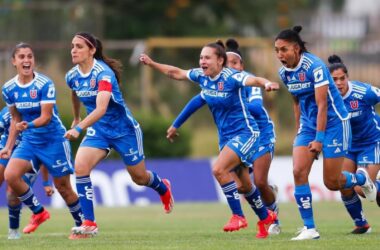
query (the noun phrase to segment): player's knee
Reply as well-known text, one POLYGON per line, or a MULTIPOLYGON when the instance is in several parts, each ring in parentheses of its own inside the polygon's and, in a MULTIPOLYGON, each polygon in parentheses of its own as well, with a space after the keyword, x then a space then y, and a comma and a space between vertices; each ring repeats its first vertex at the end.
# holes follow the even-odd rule
POLYGON ((331 178, 324 178, 324 183, 327 188, 332 191, 336 191, 340 189, 340 186, 338 180, 331 178))
POLYGON ((293 175, 295 180, 299 182, 307 182, 308 176, 307 177, 307 172, 301 168, 295 168, 297 167, 293 168, 293 175))
POLYGON ((265 189, 268 185, 267 180, 263 179, 258 179, 260 180, 255 179, 255 184, 258 189, 261 190, 265 189))
POLYGON ((224 169, 218 167, 214 167, 212 171, 214 176, 215 176, 216 179, 220 179, 225 173, 226 172, 222 170, 224 169))

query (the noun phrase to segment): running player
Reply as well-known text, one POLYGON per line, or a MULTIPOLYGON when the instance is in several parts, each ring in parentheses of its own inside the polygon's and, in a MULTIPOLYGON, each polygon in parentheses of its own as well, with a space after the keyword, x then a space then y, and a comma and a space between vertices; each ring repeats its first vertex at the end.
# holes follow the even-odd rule
POLYGON ((91 171, 101 160, 105 159, 111 147, 115 149, 122 158, 133 181, 137 184, 152 188, 159 194, 166 213, 171 213, 173 205, 173 199, 170 188, 170 182, 165 179, 161 179, 156 173, 146 170, 142 142, 142 132, 139 124, 133 117, 124 101, 119 87, 121 64, 117 60, 106 57, 103 53, 102 43, 91 34, 83 32, 76 34, 72 40, 72 47, 71 52, 72 62, 77 65, 66 74, 66 81, 72 92, 72 97, 74 120, 71 128, 64 136, 70 140, 77 139, 82 131, 87 129, 86 137, 82 142, 76 155, 75 163, 76 183, 85 220, 81 226, 72 228, 72 232, 77 235, 82 235, 90 237, 97 234, 98 228, 95 219, 93 204, 93 188, 90 176, 91 171), (87 115, 82 121, 80 118, 80 101, 86 107, 87 115))
MULTIPOLYGON (((20 217, 22 205, 21 201, 19 200, 10 187, 7 187, 6 193, 8 205, 9 222, 8 239, 20 239, 21 236, 19 231, 20 217)), ((4 146, 8 138, 10 122, 11 118, 8 107, 6 105, 0 112, 0 132, 1 136, 0 145, 0 151, 4 146)), ((54 192, 54 191, 50 182, 48 179, 48 173, 46 168, 41 166, 40 170, 42 174, 44 188, 47 196, 51 196, 54 192)), ((27 173, 23 177, 24 181, 30 186, 33 185, 37 176, 38 172, 35 173, 33 169, 27 173)), ((7 165, 9 159, 0 159, 0 186, 2 185, 4 178, 4 172, 7 165)), ((36 165, 39 163, 35 160, 33 160, 32 165, 36 165)), ((18 145, 20 137, 15 142, 15 147, 18 145)))
POLYGON ((351 134, 349 116, 342 99, 326 66, 319 58, 308 52, 303 41, 300 36, 301 26, 297 26, 292 29, 287 29, 280 32, 275 39, 275 51, 279 60, 283 65, 279 71, 280 77, 294 98, 294 107, 295 119, 298 131, 293 146, 293 170, 295 185, 295 199, 305 226, 293 240, 319 239, 320 235, 315 226, 312 207, 312 196, 308 180, 313 161, 323 152, 323 176, 326 187, 331 190, 339 190, 345 188, 350 188, 356 185, 361 185, 368 199, 372 200, 376 199, 376 189, 364 168, 359 168, 356 173, 341 172, 344 156, 349 146, 351 134))
POLYGON ((18 74, 3 85, 2 90, 3 97, 8 107, 12 118, 9 131, 9 136, 6 144, 0 152, 1 158, 10 159, 4 174, 6 181, 20 200, 32 210, 33 214, 29 223, 23 230, 24 234, 34 232, 40 224, 49 219, 50 213, 39 203, 32 190, 22 177, 33 169, 37 173, 40 164, 32 165, 32 160, 36 159, 45 166, 53 177, 55 186, 68 206, 76 224, 81 224, 81 209, 78 197, 71 187, 70 176, 73 172, 69 142, 63 138, 65 129, 59 117, 55 103, 56 97, 54 84, 48 77, 34 71, 35 59, 33 51, 30 45, 25 43, 19 43, 12 52, 12 62, 18 74), (17 136, 22 131, 22 137, 18 146, 13 150, 17 136))
MULTIPOLYGON (((260 132, 260 140, 259 147, 253 169, 254 175, 254 182, 262 195, 262 199, 267 208, 272 211, 278 212, 278 208, 276 200, 276 187, 268 185, 268 174, 274 151, 275 135, 273 123, 263 105, 263 101, 261 88, 255 87, 245 87, 245 94, 248 101, 248 109, 258 125, 260 132)), ((177 129, 184 123, 190 115, 206 103, 199 94, 189 102, 167 131, 167 137, 171 142, 178 134, 177 129)), ((226 42, 227 67, 235 69, 242 72, 244 69, 243 57, 240 51, 238 42, 234 39, 228 39, 226 42)), ((248 195, 252 188, 252 185, 249 173, 250 168, 242 166, 235 169, 235 171, 231 172, 237 185, 239 194, 248 195)), ((229 221, 224 227, 223 230, 228 232, 232 231, 236 231, 247 226, 247 222, 244 216, 233 215, 229 221)), ((281 231, 278 220, 269 227, 269 234, 279 234, 281 231)), ((257 208, 252 206, 254 210, 257 208)))
MULTIPOLYGON (((350 121, 352 132, 352 141, 351 146, 345 156, 343 164, 343 170, 353 173, 358 169, 358 166, 366 168, 370 177, 377 185, 377 189, 379 192, 379 183, 375 180, 380 168, 380 128, 377 120, 379 117, 375 111, 375 105, 380 102, 380 89, 374 87, 369 84, 356 81, 350 81, 347 68, 339 56, 333 55, 328 58, 330 73, 344 101, 346 108, 350 114, 350 121)), ((371 228, 366 219, 362 207, 361 200, 353 188, 341 190, 342 199, 347 210, 355 224, 355 229, 351 232, 354 234, 362 234, 371 232, 371 228)), ((379 193, 377 193, 377 201, 379 198, 379 193)))
MULTIPOLYGON (((248 111, 246 98, 243 94, 244 89, 243 86, 250 86, 252 85, 264 87, 269 91, 278 89, 278 84, 259 77, 255 77, 244 72, 240 72, 233 69, 226 68, 227 58, 223 43, 219 41, 216 43, 211 43, 203 47, 199 59, 200 68, 188 70, 184 70, 176 67, 155 62, 151 58, 144 54, 139 57, 141 62, 176 80, 183 80, 188 79, 199 84, 202 90, 201 95, 208 105, 212 113, 218 129, 219 137, 219 145, 220 153, 213 167, 213 173, 220 185, 227 199, 227 201, 234 215, 243 217, 237 186, 229 172, 242 163, 251 168, 254 161, 259 142, 259 131, 256 123, 248 111)), ((259 218, 257 238, 266 238, 268 235, 268 228, 276 219, 276 214, 266 209, 261 199, 259 191, 254 185, 250 185, 250 191, 246 193, 246 198, 250 204, 256 207, 256 212, 259 218)))

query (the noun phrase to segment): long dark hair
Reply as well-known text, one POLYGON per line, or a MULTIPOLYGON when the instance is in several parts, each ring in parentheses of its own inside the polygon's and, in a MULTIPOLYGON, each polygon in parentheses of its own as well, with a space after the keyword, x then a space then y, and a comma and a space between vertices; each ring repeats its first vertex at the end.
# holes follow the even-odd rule
POLYGON ((118 82, 120 85, 122 68, 122 64, 119 60, 108 57, 103 53, 103 47, 101 41, 93 35, 87 32, 79 32, 74 35, 83 39, 87 45, 91 48, 95 48, 96 50, 95 55, 94 53, 94 58, 97 59, 104 61, 112 70, 115 74, 118 82))
POLYGON ((328 57, 328 61, 330 65, 329 64, 329 69, 330 73, 334 72, 335 70, 342 69, 344 73, 348 76, 348 71, 346 65, 344 64, 342 59, 338 56, 334 54, 328 57))
POLYGON ((223 65, 221 66, 225 67, 227 63, 227 57, 224 44, 223 43, 221 40, 217 40, 216 42, 210 43, 205 46, 205 47, 209 47, 215 49, 215 54, 216 54, 218 58, 223 58, 223 65))
POLYGON ((300 53, 307 52, 308 52, 305 45, 306 45, 306 42, 302 40, 299 34, 301 32, 302 28, 302 26, 295 26, 291 29, 287 29, 283 30, 279 33, 275 39, 275 41, 279 39, 284 40, 289 42, 293 42, 297 43, 300 47, 300 53))
POLYGON ((15 56, 19 49, 20 50, 22 48, 28 48, 32 51, 33 55, 34 53, 32 46, 30 44, 23 42, 21 42, 17 44, 13 49, 11 54, 12 58, 15 58, 15 56))

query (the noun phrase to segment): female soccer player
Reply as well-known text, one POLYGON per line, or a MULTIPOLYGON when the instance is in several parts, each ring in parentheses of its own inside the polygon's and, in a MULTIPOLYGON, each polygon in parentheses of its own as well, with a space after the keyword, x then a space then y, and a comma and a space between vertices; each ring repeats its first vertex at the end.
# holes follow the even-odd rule
MULTIPOLYGON (((254 182, 260 192, 265 205, 268 209, 277 213, 278 209, 276 198, 275 187, 268 184, 268 174, 274 151, 275 135, 273 123, 263 105, 263 101, 261 88, 255 87, 245 87, 244 92, 248 101, 248 109, 255 120, 260 131, 260 137, 259 150, 256 154, 253 170, 254 174, 254 182)), ((199 94, 189 102, 167 131, 167 137, 171 142, 178 135, 177 130, 186 120, 189 116, 206 103, 199 94)), ((240 71, 244 70, 243 58, 239 48, 238 42, 234 39, 228 39, 226 42, 227 67, 240 71)), ((231 173, 237 185, 238 192, 247 196, 252 189, 252 184, 249 173, 249 168, 242 166, 237 168, 231 173)), ((247 226, 247 222, 244 216, 233 215, 228 223, 223 228, 224 231, 236 231, 247 226)), ((279 234, 281 229, 278 220, 268 228, 269 234, 279 234)), ((256 210, 255 206, 251 207, 256 210)))
MULTIPOLYGON (((350 121, 352 132, 352 141, 351 146, 346 155, 343 164, 343 170, 353 173, 357 170, 358 166, 362 167, 366 167, 371 180, 376 181, 376 177, 380 167, 380 128, 377 119, 380 118, 375 111, 375 105, 380 102, 380 89, 374 87, 369 84, 356 81, 350 81, 347 68, 339 56, 333 55, 328 58, 330 73, 344 101, 346 108, 350 114, 350 121)), ((356 227, 352 232, 354 234, 361 234, 368 233, 372 230, 365 217, 359 197, 353 188, 341 190, 342 199, 347 210, 354 222, 356 227)), ((375 181, 378 192, 379 190, 379 183, 375 181)), ((379 198, 379 193, 377 193, 377 201, 379 198)))
MULTIPOLYGON (((19 232, 20 217, 22 205, 21 201, 17 197, 17 196, 8 185, 6 192, 8 207, 9 220, 9 224, 8 239, 19 239, 21 236, 19 232)), ((6 105, 0 112, 0 132, 1 136, 0 145, 0 149, 2 149, 6 143, 8 138, 9 131, 9 127, 11 122, 11 118, 9 110, 6 105)), ((40 168, 42 175, 45 192, 47 196, 51 196, 54 192, 54 191, 48 179, 48 173, 46 168, 41 166, 40 168)), ((27 173, 23 177, 24 181, 30 186, 33 185, 37 177, 38 172, 35 173, 33 169, 27 173)), ((4 178, 4 172, 7 165, 10 159, 0 159, 0 186, 2 185, 4 178)), ((37 166, 38 162, 34 159, 32 162, 32 166, 37 166)), ((17 146, 20 138, 18 138, 15 147, 17 146)))
POLYGON ((78 197, 71 187, 70 180, 70 176, 73 172, 69 142, 63 138, 65 129, 59 117, 55 103, 56 98, 54 85, 52 81, 44 75, 34 71, 35 59, 32 48, 29 44, 21 43, 14 48, 12 55, 12 63, 15 67, 17 71, 17 75, 3 85, 2 90, 3 97, 8 107, 12 118, 7 143, 0 152, 1 158, 10 158, 9 162, 5 171, 5 179, 14 192, 24 204, 28 206, 33 212, 30 222, 23 230, 24 233, 30 233, 35 231, 41 223, 47 220, 50 216, 48 211, 39 203, 32 190, 22 177, 30 171, 38 172, 39 164, 32 166, 32 160, 36 159, 45 166, 53 177, 55 186, 68 206, 76 224, 81 224, 81 209, 78 197), (22 131, 21 141, 12 154, 17 136, 22 131))
MULTIPOLYGON (((246 99, 244 95, 244 86, 252 86, 252 85, 264 87, 269 91, 278 89, 278 83, 271 82, 263 78, 257 77, 225 67, 227 60, 227 56, 222 42, 216 43, 211 43, 203 47, 199 59, 200 68, 188 70, 184 70, 173 66, 158 63, 154 61, 148 56, 143 53, 140 57, 140 62, 153 68, 175 80, 183 80, 188 79, 199 84, 202 90, 201 95, 208 105, 214 117, 214 120, 218 128, 220 153, 213 167, 213 173, 223 190, 233 214, 238 216, 243 217, 237 187, 229 172, 242 163, 252 168, 259 142, 259 131, 256 123, 248 111, 246 99)), ((259 217, 257 238, 265 238, 268 236, 268 228, 276 219, 275 213, 267 210, 262 201, 259 192, 255 186, 250 186, 250 190, 247 194, 246 198, 250 204, 255 206, 259 217)))
POLYGON ((75 162, 76 183, 85 220, 81 226, 72 228, 73 234, 92 236, 97 234, 98 228, 95 220, 93 204, 93 188, 90 176, 91 170, 95 168, 98 163, 105 158, 109 152, 110 148, 114 148, 122 158, 131 177, 136 184, 147 186, 155 190, 159 194, 166 213, 171 213, 173 205, 173 198, 171 193, 169 181, 165 179, 161 180, 157 174, 146 170, 142 142, 142 132, 139 124, 134 118, 124 102, 119 86, 121 65, 117 60, 106 57, 103 53, 102 43, 91 34, 83 32, 76 34, 72 40, 72 47, 71 52, 72 62, 77 65, 66 74, 66 82, 72 90, 72 98, 74 119, 72 127, 64 136, 69 139, 77 139, 82 131, 87 129, 86 137, 82 142, 76 155, 75 162), (80 101, 86 107, 87 115, 82 121, 80 118, 80 101))
POLYGON ((298 131, 293 146, 293 170, 295 185, 295 197, 304 225, 298 236, 291 239, 296 240, 319 239, 319 233, 315 228, 312 206, 312 196, 308 180, 313 161, 323 152, 323 176, 326 187, 331 190, 339 190, 345 188, 350 188, 356 185, 361 185, 368 199, 373 200, 376 196, 376 190, 365 169, 359 168, 356 173, 341 172, 344 157, 349 145, 351 133, 349 121, 349 116, 342 99, 326 66, 318 57, 308 52, 303 41, 300 36, 301 26, 297 26, 292 29, 287 29, 280 32, 275 39, 275 49, 278 59, 283 65, 279 71, 280 77, 293 97, 295 118, 298 131))

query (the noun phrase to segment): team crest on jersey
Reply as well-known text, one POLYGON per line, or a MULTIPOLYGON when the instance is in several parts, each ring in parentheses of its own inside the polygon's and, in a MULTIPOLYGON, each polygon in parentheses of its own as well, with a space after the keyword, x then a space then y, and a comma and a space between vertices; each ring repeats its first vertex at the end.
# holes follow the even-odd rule
POLYGON ((18 92, 14 92, 14 98, 17 99, 18 99, 18 95, 19 97, 18 92))
POLYGON ((90 88, 94 88, 96 84, 96 82, 95 78, 91 78, 90 83, 90 88))
POLYGON ((75 84, 75 87, 79 87, 79 83, 77 79, 74 84, 75 84))
POLYGON ((30 96, 33 100, 34 99, 37 97, 37 90, 35 89, 31 89, 30 92, 30 96))
POLYGON ((350 101, 350 107, 353 109, 357 109, 359 105, 358 101, 356 100, 354 101, 350 101))
POLYGON ((224 89, 224 82, 218 82, 218 89, 219 91, 223 91, 224 89))
POLYGON ((300 72, 302 73, 298 73, 298 77, 301 82, 304 82, 306 78, 305 76, 305 72, 300 72))

